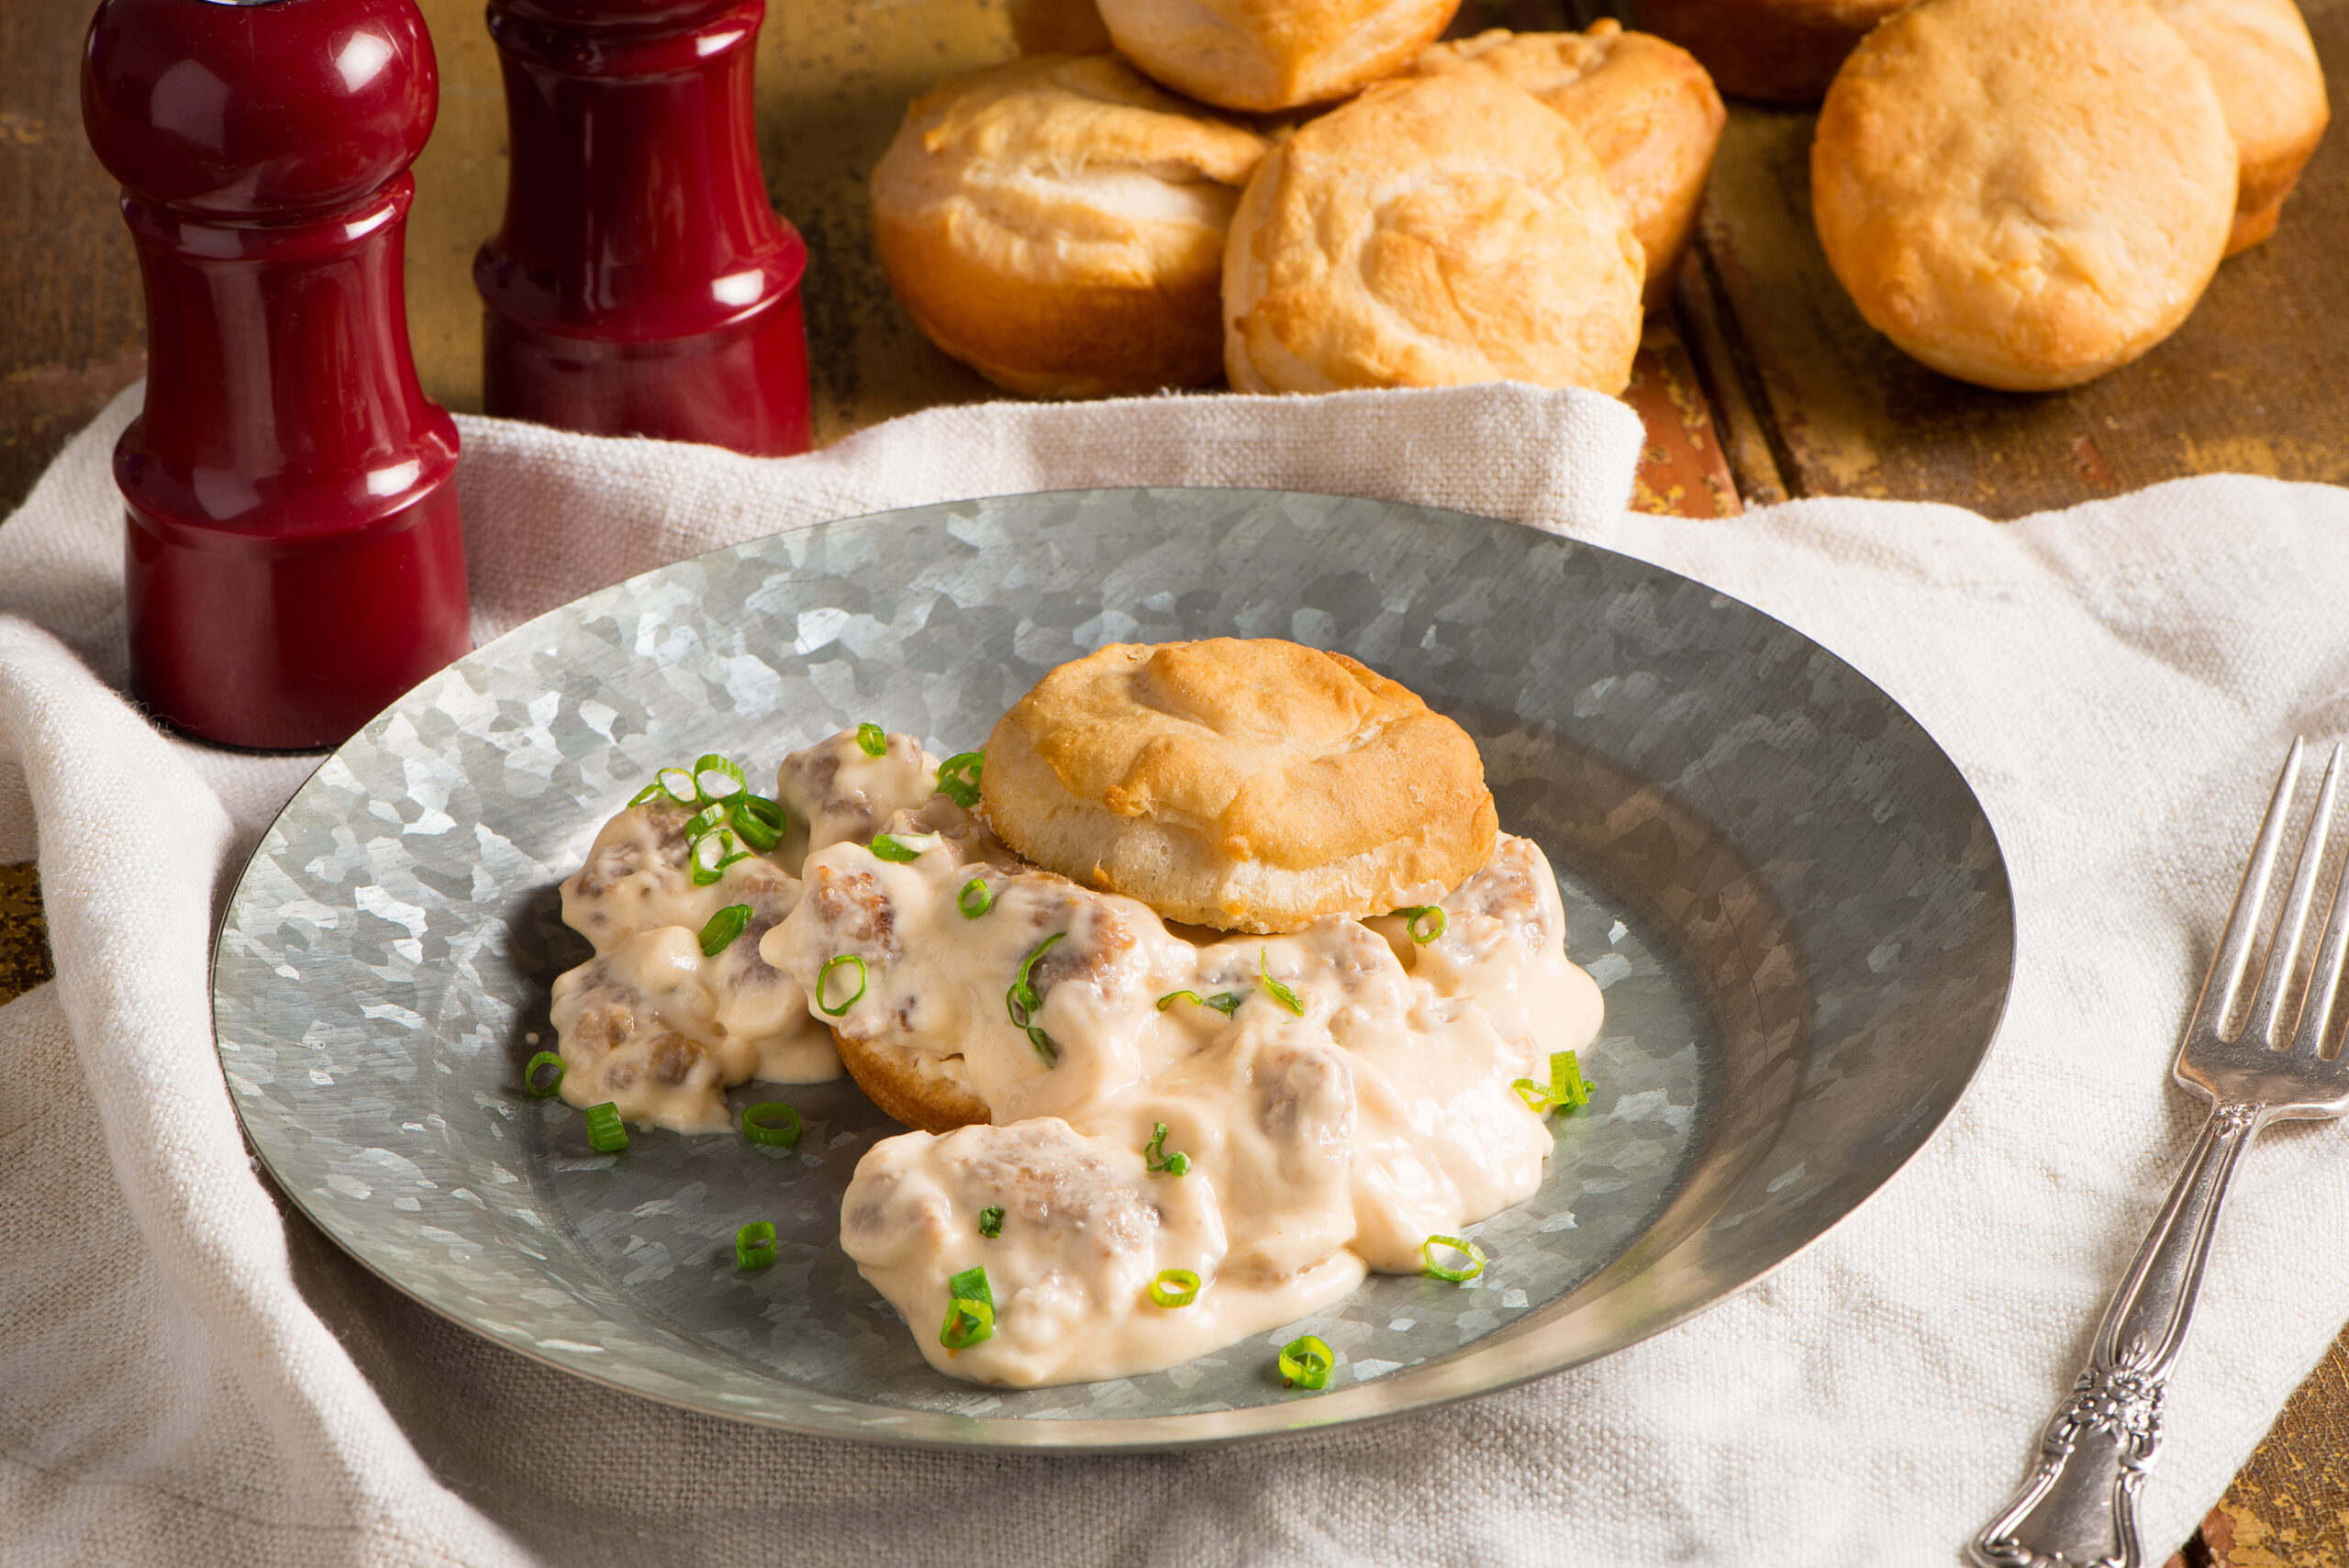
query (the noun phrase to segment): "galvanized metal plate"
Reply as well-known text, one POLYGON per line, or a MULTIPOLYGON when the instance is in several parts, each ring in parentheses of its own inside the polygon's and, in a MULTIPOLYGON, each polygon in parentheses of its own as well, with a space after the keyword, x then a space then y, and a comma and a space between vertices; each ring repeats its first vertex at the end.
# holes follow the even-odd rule
POLYGON ((1878 1187, 1931 1136, 1980 1062, 2002 1008, 2012 962, 2013 911, 1994 835, 1955 767, 1886 695, 1822 649, 1749 606, 1656 567, 1496 520, 1373 501, 1258 491, 1089 491, 965 502, 829 524, 676 563, 544 615, 425 682, 331 757, 272 827, 237 888, 216 953, 216 1015, 223 1065, 249 1135, 284 1189, 345 1249, 425 1304, 512 1349, 654 1399, 810 1432, 958 1446, 1168 1447, 1385 1416, 1502 1386, 1607 1353, 1686 1318, 1792 1255, 1878 1187), (1107 641, 1273 635, 1347 651, 1408 684, 1476 737, 1505 825, 1542 843, 1566 884, 1570 951, 1605 986, 1609 1018, 1586 1068, 1600 1088, 1589 1109, 1564 1121, 1545 1184, 1532 1199, 1473 1229, 1493 1262, 1473 1284, 1377 1276, 1330 1312, 1150 1377, 1021 1392, 943 1378, 837 1247, 838 1200, 863 1148, 896 1130, 851 1084, 735 1093, 798 1104, 808 1128, 797 1150, 640 1132, 626 1155, 594 1154, 576 1111, 521 1093, 521 1063, 548 1040, 547 987, 587 949, 559 922, 556 890, 602 824, 659 765, 718 751, 767 772, 785 751, 867 718, 965 750, 1046 670, 1107 641), (1283 1389, 1272 1347, 1316 1332, 1340 1353, 1328 1390, 1283 1389), (777 1265, 740 1271, 730 1241, 746 1220, 776 1224, 777 1265))

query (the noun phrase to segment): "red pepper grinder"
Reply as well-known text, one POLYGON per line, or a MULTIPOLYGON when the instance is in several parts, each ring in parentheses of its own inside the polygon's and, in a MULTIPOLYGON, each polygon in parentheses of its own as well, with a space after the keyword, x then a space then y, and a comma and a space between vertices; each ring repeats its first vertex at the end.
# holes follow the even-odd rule
POLYGON ((489 0, 488 26, 501 54, 508 115, 510 158, 506 222, 475 261, 475 284, 484 301, 484 401, 487 411, 597 434, 633 434, 718 444, 759 456, 799 453, 811 445, 807 352, 799 292, 807 253, 799 235, 767 202, 751 118, 753 53, 764 0, 489 0))
POLYGON ((122 209, 139 250, 149 312, 149 373, 144 409, 117 444, 115 474, 128 504, 127 591, 132 693, 163 721, 206 740, 261 749, 310 749, 340 742, 392 699, 470 647, 468 594, 453 474, 459 437, 447 413, 423 397, 408 347, 400 266, 414 161, 438 106, 436 60, 413 0, 102 0, 87 39, 81 85, 85 128, 99 160, 124 186, 122 209))

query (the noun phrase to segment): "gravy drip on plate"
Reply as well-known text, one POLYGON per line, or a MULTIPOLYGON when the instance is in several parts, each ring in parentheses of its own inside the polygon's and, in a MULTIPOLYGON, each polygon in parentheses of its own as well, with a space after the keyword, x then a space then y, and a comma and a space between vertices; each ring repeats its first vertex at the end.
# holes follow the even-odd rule
POLYGON ((562 884, 562 918, 595 945, 596 957, 555 981, 550 1010, 566 1070, 560 1093, 574 1106, 613 1102, 623 1118, 686 1132, 724 1131, 730 1126, 724 1090, 752 1078, 791 1084, 830 1080, 841 1072, 837 1051, 799 984, 761 957, 761 941, 801 901, 800 866, 808 851, 871 837, 880 821, 933 796, 937 764, 910 735, 890 735, 880 758, 864 753, 852 730, 786 756, 778 770, 776 795, 791 824, 774 851, 736 861, 711 885, 696 886, 687 862, 690 808, 660 800, 621 812, 600 830, 581 870, 562 884), (752 911, 741 934, 712 958, 701 952, 700 932, 718 911, 740 904, 752 911))
POLYGON ((921 847, 911 862, 886 862, 848 839, 807 855, 803 896, 759 941, 760 956, 804 993, 836 962, 826 999, 841 1011, 829 1021, 850 1039, 958 1059, 993 1124, 896 1137, 867 1151, 843 1200, 842 1247, 907 1322, 932 1365, 959 1378, 1027 1387, 1156 1371, 1326 1307, 1370 1271, 1417 1273, 1427 1237, 1453 1233, 1533 1194, 1553 1139, 1509 1085, 1523 1076, 1546 1081, 1549 1053, 1587 1045, 1601 1019, 1599 990, 1563 952, 1564 915, 1552 869, 1532 842, 1503 834, 1490 861, 1443 900, 1444 933, 1419 945, 1397 918, 1327 917, 1292 935, 1262 937, 1171 929, 1144 905, 1019 863, 981 826, 941 796, 890 822, 891 835, 921 847), (952 1275, 984 1266, 996 1314, 992 1336, 958 1351, 939 1343, 952 1275), (1149 1284, 1166 1269, 1190 1270, 1203 1283, 1190 1306, 1154 1306, 1149 1284), (1014 1020, 1008 995, 1031 954, 1026 1027, 1014 1020), (1002 1210, 998 1235, 980 1230, 987 1210, 1002 1210), (1178 1151, 1189 1161, 1181 1175, 1163 1167, 1178 1151))

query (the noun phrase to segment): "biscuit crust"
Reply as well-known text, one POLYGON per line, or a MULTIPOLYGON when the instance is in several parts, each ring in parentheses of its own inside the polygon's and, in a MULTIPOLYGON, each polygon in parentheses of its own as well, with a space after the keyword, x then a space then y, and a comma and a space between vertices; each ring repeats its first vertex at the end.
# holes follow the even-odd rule
POLYGON ((973 1089, 962 1056, 941 1058, 902 1044, 858 1040, 835 1029, 831 1030, 843 1065, 857 1084, 885 1114, 906 1126, 940 1135, 963 1126, 989 1123, 992 1114, 973 1089))
POLYGON ((1944 373, 1997 389, 2039 390, 2075 385, 2139 357, 2176 329, 2198 301, 2225 250, 2236 204, 2235 151, 2207 70, 2145 0, 1922 0, 1874 30, 1846 62, 1823 104, 1811 156, 1814 220, 1830 263, 1868 322, 1914 357, 1944 373))
POLYGON ((1085 884, 1135 897, 1169 918, 1230 930, 1283 933, 1330 914, 1373 915, 1436 900, 1491 857, 1497 820, 1474 740, 1404 687, 1349 658, 1277 640, 1221 639, 1151 646, 1112 645, 1052 672, 1002 717, 989 739, 982 783, 985 817, 1006 843, 1030 861, 1085 884))
POLYGON ((1223 278, 1225 372, 1237 391, 1320 392, 1359 387, 1448 385, 1502 380, 1620 394, 1628 383, 1642 328, 1644 252, 1597 157, 1574 125, 1496 72, 1461 70, 1378 84, 1354 102, 1307 124, 1269 155, 1252 179, 1230 228, 1223 278))
POLYGON ((1098 10, 1118 50, 1151 76, 1204 103, 1264 113, 1339 100, 1396 72, 1443 30, 1460 0, 1099 0, 1098 10))
POLYGON ((1264 152, 1264 139, 1166 94, 1111 55, 1038 57, 952 79, 914 102, 894 143, 872 173, 871 196, 879 258, 898 298, 935 344, 1006 389, 1029 395, 1074 397, 1143 392, 1212 381, 1219 369, 1219 275, 1227 224, 1240 188, 1264 152))
POLYGON ((2237 207, 2226 253, 2232 256, 2273 234, 2283 206, 2329 125, 2329 106, 2321 70, 2305 23, 2293 0, 2154 0, 2156 7, 2208 68, 2240 160, 2237 207))
POLYGON ((1642 306, 1653 313, 1668 298, 1695 227, 1698 209, 1727 112, 1705 69, 1685 50, 1652 34, 1625 30, 1612 19, 1600 19, 1584 32, 1513 33, 1502 28, 1429 48, 1413 63, 1414 74, 1431 74, 1477 64, 1497 71, 1575 124, 1598 158, 1642 248, 1645 262, 1642 306))

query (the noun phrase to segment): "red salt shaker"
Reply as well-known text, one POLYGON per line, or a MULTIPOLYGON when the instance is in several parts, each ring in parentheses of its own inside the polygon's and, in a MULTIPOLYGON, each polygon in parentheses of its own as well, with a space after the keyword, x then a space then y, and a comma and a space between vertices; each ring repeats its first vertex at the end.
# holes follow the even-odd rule
POLYGON ((145 409, 117 442, 114 470, 128 506, 127 585, 132 692, 161 719, 201 739, 255 749, 307 749, 340 743, 395 697, 470 647, 468 594, 453 474, 459 439, 451 419, 421 395, 406 337, 400 256, 414 183, 406 171, 429 135, 438 102, 435 57, 413 0, 102 0, 88 35, 81 83, 84 125, 98 159, 124 187, 122 208, 140 257, 150 325, 145 409))
POLYGON ((473 273, 484 304, 484 402, 487 411, 596 434, 632 434, 717 444, 758 456, 799 453, 811 445, 807 352, 799 292, 807 253, 798 233, 772 210, 760 171, 752 115, 753 50, 764 0, 490 0, 487 22, 503 61, 511 156, 504 228, 480 250, 473 273))

